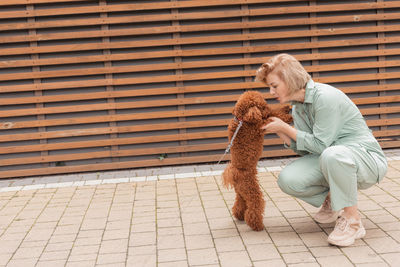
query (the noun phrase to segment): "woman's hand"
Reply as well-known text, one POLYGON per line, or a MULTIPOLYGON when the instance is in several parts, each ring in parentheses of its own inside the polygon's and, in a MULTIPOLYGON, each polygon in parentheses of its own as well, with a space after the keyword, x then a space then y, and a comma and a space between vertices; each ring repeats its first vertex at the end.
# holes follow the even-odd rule
POLYGON ((286 144, 290 144, 291 140, 297 141, 296 140, 297 130, 293 127, 276 117, 271 117, 271 122, 266 125, 262 126, 261 129, 264 129, 265 133, 276 133, 286 144))
POLYGON ((260 128, 263 129, 264 129, 266 133, 277 133, 284 132, 285 127, 286 127, 289 125, 277 117, 271 117, 271 122, 260 128))

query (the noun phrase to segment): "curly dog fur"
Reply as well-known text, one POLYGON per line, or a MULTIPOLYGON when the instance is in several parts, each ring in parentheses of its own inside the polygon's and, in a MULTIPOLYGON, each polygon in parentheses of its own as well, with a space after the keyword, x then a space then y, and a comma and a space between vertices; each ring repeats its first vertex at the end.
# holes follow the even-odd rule
MULTIPOLYGON (((288 123, 292 123, 292 118, 289 113, 290 107, 286 106, 273 110, 268 106, 261 93, 257 91, 247 91, 241 95, 236 104, 233 111, 233 115, 239 120, 243 120, 243 125, 239 130, 231 148, 231 161, 223 172, 223 183, 226 188, 233 187, 236 193, 236 199, 232 211, 234 216, 239 220, 245 220, 248 225, 255 231, 261 231, 264 227, 263 222, 263 218, 265 203, 257 178, 257 171, 256 167, 263 150, 264 130, 260 128, 269 122, 271 117, 278 117, 288 123)), ((232 119, 229 124, 228 129, 228 136, 230 141, 239 123, 236 119, 232 119)))

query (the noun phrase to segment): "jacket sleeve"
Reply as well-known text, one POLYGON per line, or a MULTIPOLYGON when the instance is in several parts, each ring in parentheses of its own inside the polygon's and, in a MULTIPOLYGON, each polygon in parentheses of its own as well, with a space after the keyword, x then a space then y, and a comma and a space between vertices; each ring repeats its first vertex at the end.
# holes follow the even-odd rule
POLYGON ((289 146, 285 143, 284 142, 284 147, 292 150, 297 154, 302 156, 310 153, 306 151, 301 151, 297 149, 297 146, 296 141, 292 140, 291 139, 291 144, 289 146))

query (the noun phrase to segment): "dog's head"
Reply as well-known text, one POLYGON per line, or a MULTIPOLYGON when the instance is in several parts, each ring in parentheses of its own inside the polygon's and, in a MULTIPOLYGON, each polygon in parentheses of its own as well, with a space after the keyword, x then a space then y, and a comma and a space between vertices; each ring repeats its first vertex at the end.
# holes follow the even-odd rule
POLYGON ((240 96, 234 108, 233 113, 239 120, 243 120, 243 122, 251 123, 256 124, 262 124, 269 116, 272 110, 268 106, 261 93, 257 91, 247 91, 240 96))

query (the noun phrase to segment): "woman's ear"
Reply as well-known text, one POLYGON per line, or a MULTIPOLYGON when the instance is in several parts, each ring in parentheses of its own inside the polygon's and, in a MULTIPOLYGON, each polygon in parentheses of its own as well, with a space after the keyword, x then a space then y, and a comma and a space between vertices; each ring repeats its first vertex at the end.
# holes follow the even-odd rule
POLYGON ((262 121, 262 115, 260 110, 256 107, 251 107, 244 116, 243 119, 243 121, 253 123, 255 123, 259 121, 262 121))

